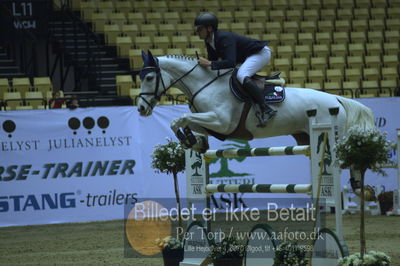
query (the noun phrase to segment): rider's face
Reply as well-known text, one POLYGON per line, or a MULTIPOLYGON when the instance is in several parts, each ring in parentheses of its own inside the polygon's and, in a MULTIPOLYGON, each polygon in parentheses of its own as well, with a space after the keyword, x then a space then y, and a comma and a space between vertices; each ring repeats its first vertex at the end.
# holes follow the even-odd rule
POLYGON ((197 26, 195 30, 200 39, 204 40, 206 39, 208 35, 207 32, 207 28, 203 26, 197 26))

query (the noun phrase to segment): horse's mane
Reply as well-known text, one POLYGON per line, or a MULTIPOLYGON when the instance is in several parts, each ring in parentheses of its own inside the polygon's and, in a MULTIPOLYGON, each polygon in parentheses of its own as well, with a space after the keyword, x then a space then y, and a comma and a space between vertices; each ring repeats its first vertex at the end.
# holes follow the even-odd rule
POLYGON ((194 61, 197 59, 191 56, 183 55, 174 55, 170 54, 165 56, 168 58, 170 58, 177 59, 187 61, 194 61))

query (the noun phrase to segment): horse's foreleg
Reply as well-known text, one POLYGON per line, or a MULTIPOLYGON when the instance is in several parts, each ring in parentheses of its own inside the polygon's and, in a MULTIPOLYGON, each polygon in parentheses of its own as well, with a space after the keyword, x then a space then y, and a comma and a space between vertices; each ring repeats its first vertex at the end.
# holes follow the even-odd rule
POLYGON ((176 132, 175 130, 174 132, 176 136, 180 141, 184 148, 190 148, 197 143, 197 140, 193 133, 189 127, 185 127, 183 130, 183 133, 179 127, 176 132))
POLYGON ((187 139, 184 133, 178 128, 178 130, 174 132, 176 136, 179 140, 181 144, 184 148, 190 148, 194 145, 190 143, 187 139))
POLYGON ((181 117, 176 119, 171 122, 171 128, 184 147, 188 148, 192 148, 198 151, 203 152, 208 149, 208 142, 206 137, 197 134, 194 136, 190 129, 192 129, 199 133, 204 134, 207 132, 203 128, 215 127, 219 122, 217 116, 214 112, 209 112, 207 113, 202 113, 186 114, 181 117), (183 133, 181 129, 181 128, 183 128, 183 133))
POLYGON ((175 133, 181 128, 185 128, 188 126, 193 125, 196 127, 213 128, 217 128, 221 126, 222 126, 215 112, 209 112, 205 113, 195 113, 185 114, 181 117, 176 119, 171 122, 171 128, 175 133))

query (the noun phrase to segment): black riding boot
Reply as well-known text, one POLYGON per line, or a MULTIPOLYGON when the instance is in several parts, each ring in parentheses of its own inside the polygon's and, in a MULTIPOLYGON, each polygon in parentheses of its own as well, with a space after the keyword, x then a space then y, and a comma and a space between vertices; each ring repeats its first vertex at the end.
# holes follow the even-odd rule
POLYGON ((256 113, 257 117, 258 118, 260 123, 259 123, 258 127, 265 127, 267 122, 276 114, 276 111, 269 107, 265 102, 265 100, 262 92, 255 83, 250 77, 246 77, 244 80, 243 85, 246 90, 247 90, 254 102, 258 104, 261 111, 256 113))

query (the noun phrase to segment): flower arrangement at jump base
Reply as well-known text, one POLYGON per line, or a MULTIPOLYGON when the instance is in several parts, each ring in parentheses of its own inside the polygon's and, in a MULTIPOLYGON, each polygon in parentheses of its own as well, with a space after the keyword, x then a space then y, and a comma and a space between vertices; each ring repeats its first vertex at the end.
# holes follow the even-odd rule
POLYGON ((169 236, 161 240, 162 239, 156 239, 156 243, 158 246, 162 251, 165 266, 169 265, 173 266, 174 265, 179 265, 179 262, 182 261, 184 253, 183 245, 182 241, 176 238, 169 236))
POLYGON ((381 133, 375 129, 366 130, 357 126, 353 126, 348 130, 348 135, 341 140, 335 145, 338 162, 341 168, 346 169, 352 167, 361 171, 369 169, 374 172, 384 175, 387 175, 380 167, 380 165, 392 163, 388 158, 392 145, 391 142, 386 139, 386 133, 381 133))
POLYGON ((171 250, 183 248, 183 243, 179 239, 169 236, 168 236, 163 239, 156 239, 156 242, 159 248, 160 248, 163 250, 171 250))
POLYGON ((387 211, 390 211, 393 207, 393 203, 394 191, 384 191, 379 194, 377 198, 378 198, 379 203, 382 215, 385 215, 387 211))
MULTIPOLYGON (((365 225, 365 202, 364 179, 365 173, 367 169, 380 174, 385 175, 387 174, 379 166, 391 163, 391 162, 388 158, 392 144, 386 139, 386 134, 381 134, 377 129, 368 129, 354 126, 348 131, 348 135, 338 142, 335 146, 337 162, 342 169, 350 168, 358 172, 360 179, 360 183, 361 191, 360 195, 361 199, 360 210, 360 253, 355 254, 343 259, 344 263, 359 257, 359 264, 353 264, 349 262, 348 264, 341 264, 350 266, 361 265, 389 265, 380 263, 382 256, 378 256, 377 263, 373 264, 365 264, 374 256, 366 254, 365 225)), ((382 259, 382 263, 387 261, 382 259)))
POLYGON ((151 166, 159 172, 164 173, 172 174, 182 172, 185 170, 185 151, 183 147, 178 143, 173 141, 169 138, 167 138, 167 144, 163 145, 159 144, 155 146, 152 156, 153 160, 151 166))
POLYGON ((369 252, 365 254, 363 260, 361 260, 361 255, 360 253, 356 253, 350 256, 343 258, 339 260, 338 265, 343 266, 373 266, 390 265, 391 260, 389 256, 382 252, 374 251, 369 251, 369 252))
POLYGON ((308 260, 306 257, 306 251, 296 244, 297 243, 284 242, 277 247, 275 251, 274 266, 287 265, 307 266, 308 264, 308 260))
POLYGON ((239 243, 237 239, 233 237, 226 237, 221 241, 216 243, 211 246, 209 257, 214 264, 214 266, 242 266, 243 260, 245 254, 246 246, 239 243))
MULTIPOLYGON (((167 138, 167 144, 163 145, 159 144, 155 148, 152 155, 152 161, 151 166, 158 172, 171 174, 173 175, 175 194, 178 211, 178 219, 179 227, 182 228, 181 209, 177 173, 185 171, 185 151, 180 144, 167 138)), ((179 265, 179 262, 183 260, 183 245, 180 236, 177 236, 177 238, 167 237, 162 240, 158 239, 158 245, 162 250, 164 261, 164 265, 179 265)))
MULTIPOLYGON (((162 173, 173 174, 175 194, 179 214, 181 213, 180 200, 177 173, 185 171, 185 151, 182 146, 178 143, 171 140, 172 139, 167 138, 168 143, 164 145, 158 144, 155 148, 152 155, 152 162, 151 164, 152 168, 157 169, 156 171, 162 173)), ((180 216, 178 218, 179 222, 181 222, 180 216)), ((181 224, 178 225, 181 226, 181 224)))

